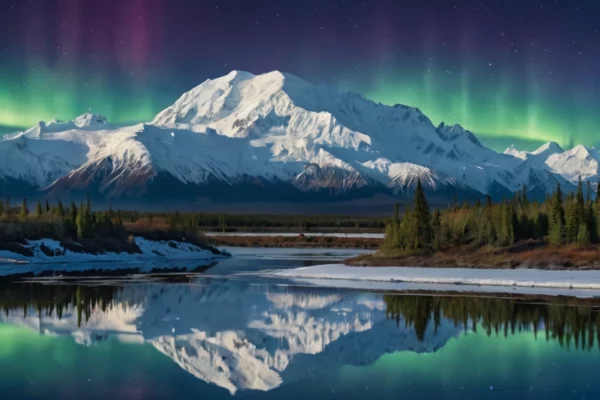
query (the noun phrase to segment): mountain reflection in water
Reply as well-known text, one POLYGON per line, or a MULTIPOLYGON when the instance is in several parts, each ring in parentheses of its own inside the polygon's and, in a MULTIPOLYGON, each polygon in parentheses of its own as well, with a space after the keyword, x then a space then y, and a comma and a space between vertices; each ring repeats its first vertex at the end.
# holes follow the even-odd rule
POLYGON ((226 389, 233 394, 242 389, 269 391, 283 384, 298 381, 310 376, 331 374, 346 365, 359 366, 370 365, 386 354, 402 351, 430 353, 444 347, 449 340, 468 332, 490 336, 507 337, 523 331, 530 331, 548 341, 554 341, 567 348, 597 351, 600 340, 600 319, 598 315, 598 302, 569 299, 526 301, 522 299, 469 297, 397 295, 252 283, 236 280, 181 277, 178 282, 121 283, 108 281, 84 281, 74 284, 51 281, 40 283, 0 283, 1 323, 29 328, 43 335, 71 336, 79 344, 90 346, 110 338, 123 342, 149 344, 194 377, 226 389))

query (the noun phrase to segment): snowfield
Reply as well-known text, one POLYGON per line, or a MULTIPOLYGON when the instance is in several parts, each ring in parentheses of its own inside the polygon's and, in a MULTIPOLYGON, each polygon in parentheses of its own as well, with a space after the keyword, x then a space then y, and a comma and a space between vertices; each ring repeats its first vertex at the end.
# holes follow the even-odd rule
POLYGON ((261 272, 261 276, 277 278, 287 278, 321 286, 391 290, 417 290, 478 291, 495 292, 506 291, 506 286, 525 294, 563 294, 575 296, 600 296, 600 271, 556 271, 532 269, 478 269, 444 268, 394 267, 353 267, 337 264, 329 264, 285 270, 261 272))

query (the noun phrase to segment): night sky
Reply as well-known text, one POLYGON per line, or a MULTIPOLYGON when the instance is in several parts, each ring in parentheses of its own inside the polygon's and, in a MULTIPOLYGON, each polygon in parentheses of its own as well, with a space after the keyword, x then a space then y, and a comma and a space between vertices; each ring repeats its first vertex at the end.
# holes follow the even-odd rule
POLYGON ((401 103, 421 108, 434 122, 459 123, 481 136, 484 142, 499 150, 513 143, 529 149, 544 141, 554 140, 567 147, 577 144, 600 145, 600 1, 561 0, 512 1, 434 0, 409 1, 393 0, 240 0, 236 1, 150 0, 0 0, 0 125, 9 130, 32 125, 40 120, 68 119, 91 109, 118 123, 148 121, 163 108, 173 103, 181 94, 209 78, 218 77, 236 69, 259 73, 276 70, 294 73, 314 83, 329 82, 385 104, 401 103))

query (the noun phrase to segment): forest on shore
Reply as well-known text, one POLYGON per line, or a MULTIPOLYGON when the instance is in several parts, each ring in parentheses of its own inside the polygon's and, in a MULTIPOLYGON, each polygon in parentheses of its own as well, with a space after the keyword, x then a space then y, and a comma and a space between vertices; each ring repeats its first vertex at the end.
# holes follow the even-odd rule
POLYGON ((527 197, 527 188, 523 187, 511 200, 495 202, 489 196, 482 202, 454 204, 445 209, 431 210, 420 181, 417 182, 413 203, 401 217, 396 206, 393 218, 386 228, 386 236, 379 252, 371 256, 363 256, 347 261, 351 265, 399 265, 465 267, 515 267, 568 268, 600 268, 600 195, 593 196, 591 185, 580 180, 576 191, 565 195, 558 184, 556 190, 542 202, 530 201, 527 197))
POLYGON ((201 248, 216 252, 191 224, 190 220, 181 218, 175 213, 168 220, 162 219, 153 223, 152 215, 143 216, 134 211, 125 213, 120 210, 94 210, 90 198, 77 204, 72 202, 66 207, 60 200, 55 204, 39 201, 31 211, 26 200, 22 200, 18 207, 11 206, 10 197, 0 202, 0 250, 5 250, 31 257, 31 250, 23 246, 27 240, 35 240, 50 239, 60 242, 64 248, 73 252, 97 253, 112 252, 138 253, 141 251, 134 240, 136 236, 150 240, 165 241, 179 241, 191 243, 201 248))

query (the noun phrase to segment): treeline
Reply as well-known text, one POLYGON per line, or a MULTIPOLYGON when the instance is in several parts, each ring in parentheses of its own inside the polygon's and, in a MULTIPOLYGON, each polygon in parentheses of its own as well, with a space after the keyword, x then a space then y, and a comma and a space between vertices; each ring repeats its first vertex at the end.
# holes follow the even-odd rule
MULTIPOLYGON (((324 229, 353 231, 358 230, 368 230, 379 231, 383 230, 390 218, 382 217, 321 216, 275 215, 260 215, 225 213, 191 212, 171 212, 169 213, 146 213, 141 216, 145 218, 157 219, 164 218, 172 226, 186 226, 190 224, 204 231, 246 231, 269 230, 292 231, 307 231, 324 229)), ((125 213, 126 220, 132 213, 125 213)))
POLYGON ((600 242, 600 195, 595 196, 595 202, 591 198, 591 187, 588 181, 586 195, 580 179, 576 192, 564 196, 559 185, 554 193, 542 203, 528 201, 526 186, 510 200, 494 203, 488 195, 483 204, 479 200, 474 204, 452 205, 445 210, 435 209, 432 213, 419 180, 417 184, 414 201, 402 218, 400 218, 397 205, 392 221, 386 226, 386 238, 382 247, 383 253, 390 255, 413 254, 425 254, 444 249, 464 245, 470 245, 478 247, 487 245, 498 246, 509 246, 520 240, 546 240, 550 243, 557 245, 576 243, 583 245, 600 242))
POLYGON ((462 326, 464 330, 476 332, 483 330, 486 335, 502 335, 506 337, 522 331, 533 331, 536 338, 543 332, 546 340, 555 340, 563 347, 587 350, 600 346, 600 315, 593 306, 579 305, 571 305, 567 303, 526 303, 521 301, 495 298, 422 296, 406 296, 384 295, 388 318, 396 321, 399 326, 402 321, 406 327, 414 328, 418 340, 423 341, 429 328, 434 335, 438 330, 444 319, 451 321, 456 326, 462 326))
POLYGON ((66 207, 61 201, 51 206, 48 201, 43 202, 39 201, 31 212, 26 200, 22 200, 20 207, 12 208, 9 197, 4 202, 0 200, 0 237, 9 240, 22 234, 30 234, 24 238, 33 239, 43 237, 58 239, 63 239, 67 238, 74 239, 90 238, 95 236, 110 237, 119 237, 125 235, 122 216, 120 211, 115 212, 111 209, 104 211, 93 211, 90 199, 77 205, 73 202, 66 207))

